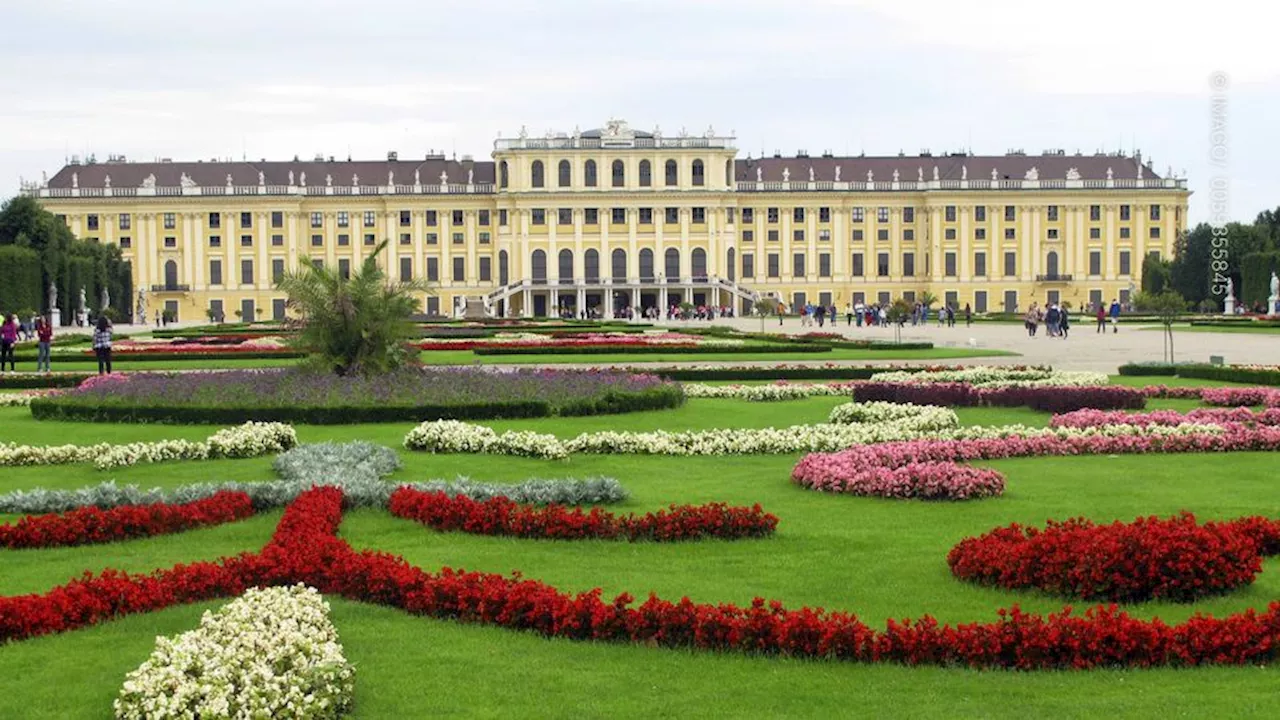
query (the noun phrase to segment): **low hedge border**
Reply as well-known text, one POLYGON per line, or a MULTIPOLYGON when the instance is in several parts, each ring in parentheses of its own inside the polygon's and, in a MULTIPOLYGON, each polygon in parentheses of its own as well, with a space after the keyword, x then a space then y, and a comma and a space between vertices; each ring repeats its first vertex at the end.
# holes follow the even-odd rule
POLYGON ((1140 363, 1131 363, 1120 366, 1118 374, 1128 376, 1174 376, 1182 378, 1210 380, 1272 386, 1280 386, 1280 370, 1235 367, 1227 365, 1194 364, 1140 363))
MULTIPOLYGON (((254 359, 300 359, 306 357, 306 353, 299 351, 261 352, 149 352, 136 353, 122 352, 112 352, 112 362, 134 362, 239 359, 245 360, 254 359)), ((93 362, 96 358, 92 353, 71 355, 67 354, 54 354, 50 361, 55 364, 59 362, 93 362)), ((36 354, 22 353, 15 353, 15 362, 35 362, 37 358, 36 354)))
POLYGON ((706 346, 676 347, 659 345, 657 346, 570 346, 561 348, 533 347, 507 347, 475 348, 472 352, 477 355, 589 355, 622 354, 626 355, 641 354, 734 354, 826 353, 832 350, 831 346, 802 345, 726 346, 706 346))
POLYGON ((1176 376, 1178 373, 1178 366, 1165 363, 1131 363, 1122 365, 1118 369, 1118 374, 1122 376, 1176 376))
POLYGON ((13 389, 35 389, 76 387, 82 382, 96 374, 87 373, 55 373, 45 374, 23 373, 0 373, 0 389, 6 390, 13 389))
POLYGON ((684 391, 677 386, 666 386, 634 393, 610 392, 600 397, 572 402, 558 407, 547 401, 517 401, 448 405, 401 406, 265 407, 133 406, 88 404, 57 396, 32 400, 31 415, 38 420, 62 420, 100 422, 176 424, 234 424, 249 421, 327 425, 397 422, 420 422, 426 420, 482 420, 564 416, 589 416, 675 408, 685 403, 684 391))

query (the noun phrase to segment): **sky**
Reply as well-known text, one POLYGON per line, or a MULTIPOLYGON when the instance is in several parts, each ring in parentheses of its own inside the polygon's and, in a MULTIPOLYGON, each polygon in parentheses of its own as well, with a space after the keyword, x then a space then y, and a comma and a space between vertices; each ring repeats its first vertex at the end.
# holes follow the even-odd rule
POLYGON ((1190 180, 1192 221, 1251 220, 1262 209, 1279 207, 1280 52, 1273 44, 1280 6, 1253 1, 1075 0, 1069 3, 933 0, 541 0, 360 0, 113 0, 6 1, 0 80, 0 198, 62 167, 69 157, 124 155, 132 160, 287 159, 322 155, 378 160, 394 149, 403 160, 433 150, 487 158, 497 137, 599 127, 613 117, 639 128, 736 135, 741 156, 804 151, 875 155, 969 150, 975 153, 1141 151, 1161 176, 1171 168, 1190 180), (1226 195, 1225 215, 1210 211, 1210 187, 1226 195))

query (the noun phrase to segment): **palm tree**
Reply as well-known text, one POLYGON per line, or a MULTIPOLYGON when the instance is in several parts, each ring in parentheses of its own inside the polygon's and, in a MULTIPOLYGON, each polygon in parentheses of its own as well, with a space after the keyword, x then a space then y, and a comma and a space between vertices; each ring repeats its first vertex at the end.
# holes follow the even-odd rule
POLYGON ((341 375, 382 373, 400 367, 414 357, 406 343, 415 335, 410 317, 421 309, 417 294, 433 292, 431 286, 421 281, 391 281, 377 264, 377 257, 389 243, 385 239, 364 261, 358 271, 345 278, 334 268, 304 256, 298 270, 288 273, 276 285, 288 295, 287 305, 296 315, 295 323, 299 328, 296 344, 312 355, 313 363, 341 375))
POLYGON ((938 297, 929 290, 923 290, 918 297, 918 301, 927 309, 931 309, 931 306, 938 301, 938 297))

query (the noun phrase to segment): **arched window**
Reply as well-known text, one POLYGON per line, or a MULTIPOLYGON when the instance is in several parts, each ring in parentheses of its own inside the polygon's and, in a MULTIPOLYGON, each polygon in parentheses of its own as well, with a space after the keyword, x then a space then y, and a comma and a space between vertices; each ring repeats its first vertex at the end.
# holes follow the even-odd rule
POLYGON ((646 248, 639 251, 639 271, 641 282, 651 282, 655 279, 654 260, 654 252, 650 249, 646 248))
POLYGON ((625 166, 622 160, 614 160, 611 166, 612 187, 619 188, 625 186, 625 166))
POLYGON ((559 282, 562 284, 572 284, 574 275, 573 251, 569 249, 562 249, 558 255, 558 268, 559 282))
POLYGON ((652 177, 651 162, 648 160, 642 160, 639 165, 639 185, 642 187, 652 187, 652 177))
POLYGON ((675 160, 667 160, 665 164, 665 185, 670 187, 678 185, 678 167, 675 160))
POLYGON ((584 266, 585 282, 589 284, 599 283, 600 277, 599 252, 594 249, 589 249, 584 252, 584 266))
POLYGON ((532 162, 531 171, 531 186, 535 188, 541 188, 545 187, 544 166, 542 160, 536 160, 532 162))
POLYGON ((176 287, 178 283, 178 268, 177 263, 173 260, 168 260, 164 266, 164 280, 166 288, 172 289, 176 287))
POLYGON ((547 276, 547 261, 545 251, 539 249, 532 252, 531 257, 531 278, 534 283, 545 283, 547 276))
POLYGON ((509 284, 509 262, 507 250, 503 250, 499 252, 499 283, 504 286, 509 284))
POLYGON ((611 273, 614 283, 621 283, 626 281, 627 273, 627 262, 626 251, 620 248, 612 250, 611 257, 611 273))
POLYGON ((728 279, 731 281, 736 281, 736 253, 734 248, 728 248, 726 255, 726 263, 728 279))
POLYGON ((596 187, 598 183, 597 176, 597 168, 595 160, 586 160, 584 167, 584 185, 587 187, 596 187))
POLYGON ((1047 253, 1046 262, 1046 273, 1050 276, 1056 276, 1059 272, 1059 261, 1057 251, 1051 251, 1047 253))
POLYGON ((694 248, 691 253, 691 273, 695 282, 705 280, 707 276, 707 260, 706 251, 701 248, 694 248))
POLYGON ((668 248, 664 253, 665 275, 667 282, 678 282, 680 278, 680 254, 678 249, 674 248, 668 248))
POLYGON ((697 186, 705 186, 705 169, 703 161, 699 159, 695 159, 692 164, 691 175, 692 181, 692 185, 697 186))
POLYGON ((499 180, 500 188, 507 188, 509 183, 509 172, 507 163, 505 160, 500 162, 499 169, 499 180))
POLYGON ((569 187, 571 184, 571 163, 567 160, 561 160, 558 165, 558 187, 569 187))

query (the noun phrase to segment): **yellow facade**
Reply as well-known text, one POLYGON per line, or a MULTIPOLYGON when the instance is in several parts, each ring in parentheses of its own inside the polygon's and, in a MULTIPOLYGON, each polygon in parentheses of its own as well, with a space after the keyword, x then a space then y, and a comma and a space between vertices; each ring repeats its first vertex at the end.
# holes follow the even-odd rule
POLYGON ((211 307, 230 320, 248 313, 262 320, 283 313, 283 296, 273 289, 273 276, 308 257, 355 268, 383 238, 391 241, 381 261, 392 275, 430 279, 439 289, 423 303, 433 313, 456 314, 464 298, 483 299, 491 314, 524 315, 587 308, 660 307, 680 301, 744 308, 757 296, 844 306, 931 294, 946 302, 978 311, 1025 309, 1032 302, 1066 301, 1074 307, 1128 297, 1150 252, 1168 258, 1186 223, 1186 180, 1156 177, 1136 157, 1028 155, 870 158, 739 158, 732 139, 712 134, 665 138, 613 122, 604 130, 572 135, 498 140, 491 164, 433 158, 417 165, 390 157, 387 163, 114 163, 69 165, 44 186, 30 189, 79 236, 119 244, 152 311, 169 307, 182 320, 203 319, 211 307))

